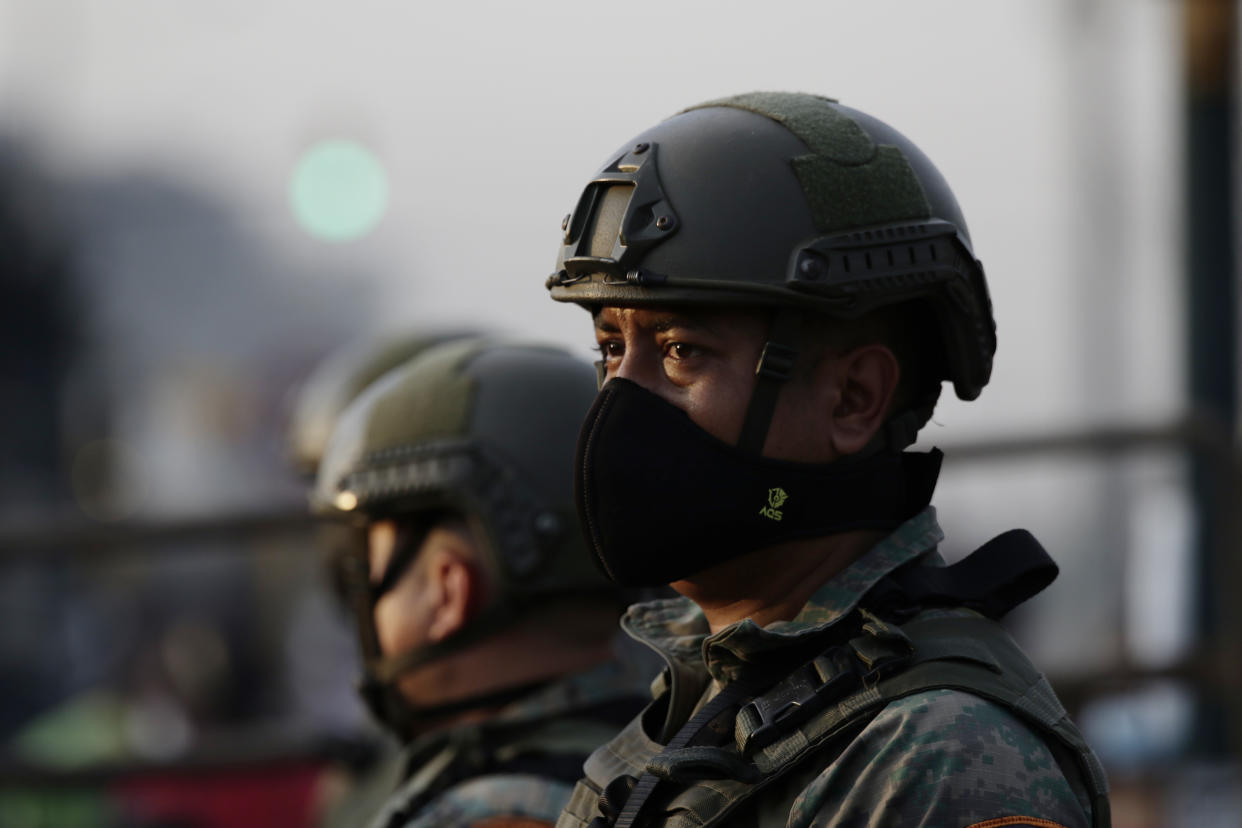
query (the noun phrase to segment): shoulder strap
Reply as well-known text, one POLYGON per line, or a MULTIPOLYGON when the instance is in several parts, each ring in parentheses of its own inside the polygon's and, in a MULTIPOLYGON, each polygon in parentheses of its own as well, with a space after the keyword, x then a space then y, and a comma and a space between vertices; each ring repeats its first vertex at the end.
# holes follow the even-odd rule
MULTIPOLYGON (((872 617, 868 625, 894 640, 898 636, 909 642, 910 650, 902 665, 874 683, 864 682, 850 695, 819 706, 815 715, 791 727, 766 695, 748 705, 737 719, 737 748, 750 757, 762 776, 778 775, 861 720, 873 716, 889 703, 905 696, 936 689, 957 689, 987 699, 1015 713, 1051 742, 1066 749, 1052 751, 1067 778, 1079 781, 1090 794, 1094 827, 1105 828, 1110 824, 1107 781, 1102 768, 1044 678, 1001 627, 994 622, 974 613, 920 617, 898 629, 872 617)), ((828 674, 817 689, 808 681, 803 693, 813 695, 841 678, 828 674)), ((826 665, 822 656, 813 663, 821 674, 826 665)))
MULTIPOLYGON (((763 685, 745 681, 735 681, 727 686, 693 715, 632 784, 625 784, 626 791, 605 790, 605 796, 601 798, 601 809, 616 828, 631 828, 639 819, 643 808, 663 779, 675 779, 679 768, 684 772, 689 769, 692 774, 700 770, 701 760, 714 758, 720 751, 696 745, 697 738, 724 714, 731 714, 744 701, 760 689, 763 685), (616 802, 624 797, 623 806, 616 802)), ((744 770, 742 762, 738 761, 730 764, 729 771, 744 770)))
POLYGON ((867 594, 867 605, 884 617, 909 618, 923 609, 934 607, 963 607, 972 609, 989 618, 998 619, 1048 586, 1058 575, 1058 567, 1035 537, 1025 529, 1014 529, 997 536, 962 560, 950 566, 932 566, 913 562, 892 572, 867 594))

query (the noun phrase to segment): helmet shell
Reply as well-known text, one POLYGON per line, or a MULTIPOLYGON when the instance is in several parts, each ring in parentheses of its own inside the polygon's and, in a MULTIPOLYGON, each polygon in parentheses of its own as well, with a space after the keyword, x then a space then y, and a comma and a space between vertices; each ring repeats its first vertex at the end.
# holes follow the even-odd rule
POLYGON ((333 429, 346 406, 374 381, 428 348, 473 334, 463 331, 398 333, 366 337, 349 343, 321 361, 296 390, 286 431, 287 455, 296 471, 308 478, 314 478, 333 429))
POLYGON ((325 452, 312 498, 312 509, 322 514, 360 517, 367 521, 447 508, 479 520, 487 535, 500 593, 510 595, 611 588, 591 563, 577 526, 572 487, 572 464, 579 426, 595 395, 595 369, 556 347, 473 339, 451 342, 426 351, 374 383, 344 411, 325 452))
POLYGON ((910 140, 882 121, 826 98, 796 93, 752 93, 700 104, 656 125, 617 150, 593 178, 566 222, 556 271, 547 283, 553 299, 593 306, 722 304, 796 307, 843 319, 856 318, 883 306, 923 299, 935 315, 951 378, 960 397, 973 400, 989 379, 995 346, 995 326, 981 264, 975 259, 963 215, 942 174, 910 140))

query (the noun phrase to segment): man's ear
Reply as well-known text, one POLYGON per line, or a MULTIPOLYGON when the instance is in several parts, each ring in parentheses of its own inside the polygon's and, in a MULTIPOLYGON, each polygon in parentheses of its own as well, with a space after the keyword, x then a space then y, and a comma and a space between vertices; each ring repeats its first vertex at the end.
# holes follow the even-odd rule
POLYGON ((838 393, 831 415, 833 447, 839 455, 852 455, 864 449, 881 429, 886 419, 900 379, 900 365, 890 348, 880 344, 868 344, 840 354, 834 361, 838 393))
POLYGON ((477 612, 484 602, 485 583, 481 573, 474 563, 450 550, 438 550, 434 560, 430 562, 429 583, 434 595, 434 602, 427 630, 428 640, 432 642, 440 641, 459 631, 477 612))

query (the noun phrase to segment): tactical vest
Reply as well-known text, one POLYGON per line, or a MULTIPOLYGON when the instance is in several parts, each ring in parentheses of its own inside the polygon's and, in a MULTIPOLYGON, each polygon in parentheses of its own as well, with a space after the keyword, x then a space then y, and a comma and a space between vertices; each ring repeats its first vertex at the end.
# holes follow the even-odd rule
POLYGON ((486 723, 453 728, 426 741, 422 748, 409 756, 406 779, 370 823, 371 828, 398 828, 417 818, 420 812, 443 794, 464 783, 484 778, 508 776, 519 777, 534 785, 559 784, 569 788, 580 778, 583 760, 590 752, 613 736, 625 721, 629 720, 637 709, 636 699, 625 696, 586 708, 565 711, 556 717, 510 723, 486 723))
POLYGON ((884 604, 889 613, 907 597, 907 618, 896 624, 866 610, 857 610, 854 636, 829 648, 742 704, 733 718, 732 738, 713 745, 699 743, 688 730, 720 729, 720 715, 703 709, 665 746, 649 736, 651 713, 668 701, 665 692, 606 747, 592 754, 585 766, 586 779, 575 790, 557 827, 582 826, 625 828, 646 823, 652 814, 666 828, 705 828, 719 824, 771 784, 798 769, 823 770, 890 701, 940 688, 967 692, 1005 708, 1042 737, 1070 785, 1089 793, 1093 828, 1110 826, 1106 774, 1042 675, 997 622, 973 609, 927 609, 926 604, 949 603, 946 599, 986 594, 989 610, 999 613, 1028 596, 1029 586, 1014 589, 1013 560, 1004 563, 1007 551, 1034 554, 1027 544, 1033 544, 1055 573, 1055 567, 1029 535, 998 539, 972 555, 975 576, 986 570, 988 589, 957 589, 937 572, 929 579, 891 581, 867 597, 884 604), (1010 567, 999 577, 988 569, 1010 567))

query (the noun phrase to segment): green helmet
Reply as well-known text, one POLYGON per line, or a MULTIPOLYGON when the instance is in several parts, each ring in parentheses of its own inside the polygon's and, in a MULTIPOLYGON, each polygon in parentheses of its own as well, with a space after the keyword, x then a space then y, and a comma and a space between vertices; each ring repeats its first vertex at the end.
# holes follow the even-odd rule
POLYGON ((326 448, 311 498, 313 511, 366 523, 389 518, 410 519, 416 533, 426 531, 440 514, 455 514, 482 528, 488 542, 482 550, 492 598, 453 635, 402 653, 385 654, 380 647, 372 609, 383 589, 414 559, 421 542, 409 539, 395 552, 382 581, 373 587, 364 548, 356 546, 338 560, 341 585, 353 609, 365 661, 360 693, 378 719, 404 739, 412 738, 422 723, 466 710, 502 704, 530 691, 530 686, 510 687, 429 707, 411 707, 396 685, 402 674, 460 650, 509 626, 526 610, 544 606, 555 595, 582 597, 606 591, 619 609, 622 595, 593 566, 577 523, 572 490, 572 465, 579 424, 595 397, 595 374, 591 367, 558 348, 462 338, 427 350, 370 385, 342 414, 326 448))
POLYGON ((447 509, 481 521, 495 559, 489 562, 501 602, 522 600, 550 593, 613 588, 592 565, 577 526, 572 487, 572 463, 579 426, 595 395, 595 374, 590 366, 555 347, 466 339, 432 348, 375 382, 344 411, 326 449, 312 497, 312 509, 322 514, 359 516, 365 521, 447 509))
POLYGON ((300 474, 310 478, 315 476, 333 428, 345 407, 375 380, 430 347, 472 334, 466 332, 451 331, 409 334, 393 334, 356 340, 330 355, 315 368, 296 391, 287 431, 287 453, 291 463, 300 474))
POLYGON ((935 315, 948 375, 961 399, 975 399, 989 379, 995 346, 995 326, 981 264, 974 257, 967 228, 955 198, 940 173, 914 144, 880 120, 826 98, 797 93, 752 93, 708 102, 681 112, 640 135, 613 154, 588 185, 566 222, 557 268, 546 284, 554 299, 590 306, 728 304, 808 310, 843 319, 856 318, 881 307, 922 299, 935 315))

